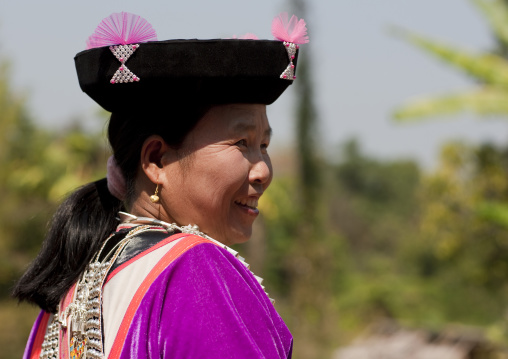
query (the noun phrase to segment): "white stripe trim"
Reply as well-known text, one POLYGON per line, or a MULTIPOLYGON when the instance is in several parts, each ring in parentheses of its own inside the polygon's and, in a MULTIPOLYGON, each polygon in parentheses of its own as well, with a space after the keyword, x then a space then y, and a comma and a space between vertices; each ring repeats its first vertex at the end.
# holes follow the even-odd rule
POLYGON ((104 339, 104 349, 105 357, 108 358, 118 331, 129 305, 140 285, 153 268, 169 250, 173 248, 183 237, 167 244, 145 255, 141 258, 130 264, 121 270, 104 286, 103 295, 103 307, 104 339))

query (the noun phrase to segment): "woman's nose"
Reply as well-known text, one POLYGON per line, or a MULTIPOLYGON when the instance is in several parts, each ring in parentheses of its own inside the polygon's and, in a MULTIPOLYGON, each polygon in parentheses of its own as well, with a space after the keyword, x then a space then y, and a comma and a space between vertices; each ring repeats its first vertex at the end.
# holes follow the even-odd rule
POLYGON ((273 174, 272 166, 270 160, 267 156, 263 156, 262 158, 258 158, 258 160, 252 163, 251 169, 249 175, 249 179, 250 183, 258 183, 267 186, 271 181, 273 174))

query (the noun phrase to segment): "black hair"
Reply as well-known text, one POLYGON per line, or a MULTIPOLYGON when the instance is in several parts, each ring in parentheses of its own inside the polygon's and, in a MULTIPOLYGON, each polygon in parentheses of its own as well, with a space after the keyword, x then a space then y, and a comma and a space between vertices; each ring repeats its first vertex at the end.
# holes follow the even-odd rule
MULTIPOLYGON (((124 209, 124 204, 110 193, 107 188, 106 178, 81 186, 59 206, 51 221, 49 229, 40 252, 16 285, 12 294, 20 301, 27 301, 38 305, 45 311, 55 313, 60 300, 78 278, 106 238, 115 230, 118 223, 116 218, 117 212, 124 209)), ((140 163, 141 148, 146 138, 155 134, 160 135, 168 145, 175 149, 179 149, 184 139, 211 106, 180 103, 177 107, 168 105, 167 109, 147 112, 118 112, 111 115, 108 128, 108 136, 115 159, 125 178, 128 190, 127 201, 132 197, 134 186, 140 163)))

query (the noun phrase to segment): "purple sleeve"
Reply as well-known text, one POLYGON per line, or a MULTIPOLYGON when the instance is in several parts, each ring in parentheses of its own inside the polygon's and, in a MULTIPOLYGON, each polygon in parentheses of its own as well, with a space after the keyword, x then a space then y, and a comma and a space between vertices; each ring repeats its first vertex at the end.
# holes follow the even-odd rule
POLYGON ((122 358, 270 358, 291 358, 292 338, 288 329, 251 273, 228 252, 212 244, 199 244, 184 254, 164 270, 147 292, 133 320, 121 354, 122 358))
POLYGON ((34 343, 36 336, 38 330, 45 312, 42 309, 34 323, 29 336, 23 357, 23 359, 29 359, 32 352, 34 343))

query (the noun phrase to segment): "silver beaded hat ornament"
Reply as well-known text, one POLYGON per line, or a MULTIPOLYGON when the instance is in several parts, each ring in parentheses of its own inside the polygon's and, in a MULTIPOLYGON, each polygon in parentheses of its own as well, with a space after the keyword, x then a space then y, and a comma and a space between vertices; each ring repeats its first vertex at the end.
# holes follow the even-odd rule
POLYGON ((293 61, 295 57, 296 52, 299 47, 297 44, 289 42, 284 42, 284 44, 286 48, 290 62, 290 63, 286 69, 280 76, 280 78, 290 80, 294 80, 297 78, 294 74, 295 65, 294 65, 293 61))
POLYGON ((305 21, 302 19, 299 20, 294 14, 288 21, 288 13, 282 13, 272 21, 272 33, 276 40, 283 41, 285 47, 289 58, 290 63, 280 76, 279 78, 293 81, 297 78, 294 74, 295 68, 293 61, 295 59, 296 53, 299 48, 299 44, 309 43, 309 39, 307 35, 307 30, 305 21))
POLYGON ((98 26, 95 31, 87 40, 87 49, 108 46, 113 55, 120 61, 121 65, 110 80, 110 84, 122 83, 137 82, 141 79, 130 71, 125 64, 125 63, 139 47, 141 42, 153 41, 157 41, 157 36, 155 31, 149 23, 144 19, 137 15, 125 12, 115 13, 104 19, 98 26))
POLYGON ((115 73, 110 81, 111 84, 120 83, 134 82, 140 81, 140 78, 130 71, 125 64, 125 63, 134 52, 139 46, 139 44, 132 44, 128 45, 117 45, 109 47, 111 51, 120 62, 122 64, 119 68, 115 73))

